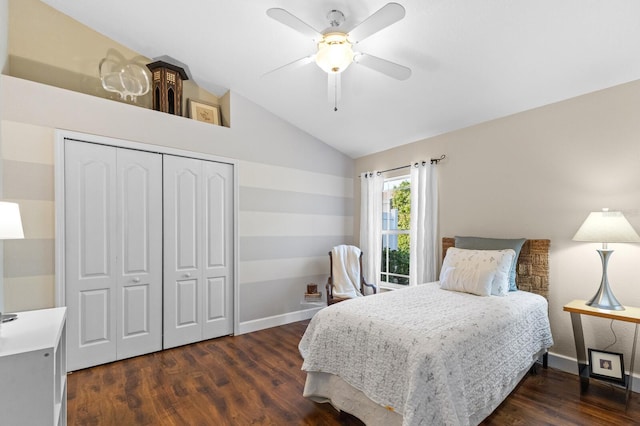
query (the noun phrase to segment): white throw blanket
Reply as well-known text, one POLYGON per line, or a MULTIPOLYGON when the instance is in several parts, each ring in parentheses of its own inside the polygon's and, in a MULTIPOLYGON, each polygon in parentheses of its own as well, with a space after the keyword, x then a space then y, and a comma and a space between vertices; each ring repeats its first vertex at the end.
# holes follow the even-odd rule
POLYGON ((359 261, 361 250, 357 247, 349 245, 342 245, 332 248, 333 276, 333 296, 341 298, 355 298, 363 295, 360 290, 360 270, 359 261))

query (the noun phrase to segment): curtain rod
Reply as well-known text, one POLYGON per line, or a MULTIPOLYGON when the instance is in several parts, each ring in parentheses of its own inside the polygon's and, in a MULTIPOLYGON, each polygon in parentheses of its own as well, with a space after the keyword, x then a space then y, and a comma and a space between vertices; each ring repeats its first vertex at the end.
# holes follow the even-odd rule
MULTIPOLYGON (((416 163, 407 165, 400 166, 381 171, 378 171, 377 174, 379 176, 384 173, 399 170, 413 166, 416 167, 421 163, 417 162, 416 163)), ((446 158, 446 157, 445 153, 438 158, 431 158, 430 161, 431 164, 438 164, 438 163, 446 158)), ((426 164, 426 161, 422 161, 422 165, 426 164)))

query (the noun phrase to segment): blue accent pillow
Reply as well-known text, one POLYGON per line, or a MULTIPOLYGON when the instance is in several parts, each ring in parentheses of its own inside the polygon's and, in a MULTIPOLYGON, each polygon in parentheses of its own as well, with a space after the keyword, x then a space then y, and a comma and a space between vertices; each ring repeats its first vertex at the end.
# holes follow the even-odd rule
POLYGON ((455 247, 463 249, 490 250, 512 249, 516 252, 509 271, 509 291, 517 291, 516 278, 516 267, 518 258, 522 247, 526 239, 501 239, 477 237, 463 237, 455 236, 455 247))

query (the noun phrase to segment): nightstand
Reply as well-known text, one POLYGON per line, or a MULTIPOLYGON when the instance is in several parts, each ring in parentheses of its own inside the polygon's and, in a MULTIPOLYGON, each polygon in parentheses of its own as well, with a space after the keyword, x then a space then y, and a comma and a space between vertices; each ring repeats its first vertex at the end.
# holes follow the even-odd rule
POLYGON ((640 323, 640 308, 625 306, 625 311, 617 311, 594 308, 587 305, 585 300, 574 300, 563 307, 564 311, 570 312, 576 350, 578 367, 581 384, 581 394, 588 388, 590 375, 586 354, 581 317, 582 315, 586 315, 633 323, 635 324, 635 328, 630 365, 630 374, 625 375, 625 383, 623 386, 626 390, 625 402, 628 404, 629 398, 631 393, 637 340, 638 336, 638 330, 640 323))

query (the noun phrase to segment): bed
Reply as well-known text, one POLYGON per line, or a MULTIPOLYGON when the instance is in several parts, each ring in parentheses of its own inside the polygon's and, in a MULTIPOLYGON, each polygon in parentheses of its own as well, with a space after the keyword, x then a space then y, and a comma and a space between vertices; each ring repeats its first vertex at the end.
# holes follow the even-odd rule
MULTIPOLYGON (((369 425, 474 425, 479 423, 503 401, 535 363, 553 343, 548 320, 548 240, 527 240, 522 247, 515 268, 519 291, 511 291, 503 297, 483 297, 456 291, 443 290, 437 282, 350 300, 333 305, 318 312, 311 321, 299 345, 300 352, 304 360, 302 368, 308 374, 303 395, 317 402, 329 402, 337 409, 354 415, 369 425)), ((443 256, 454 243, 453 238, 443 238, 443 256)))

